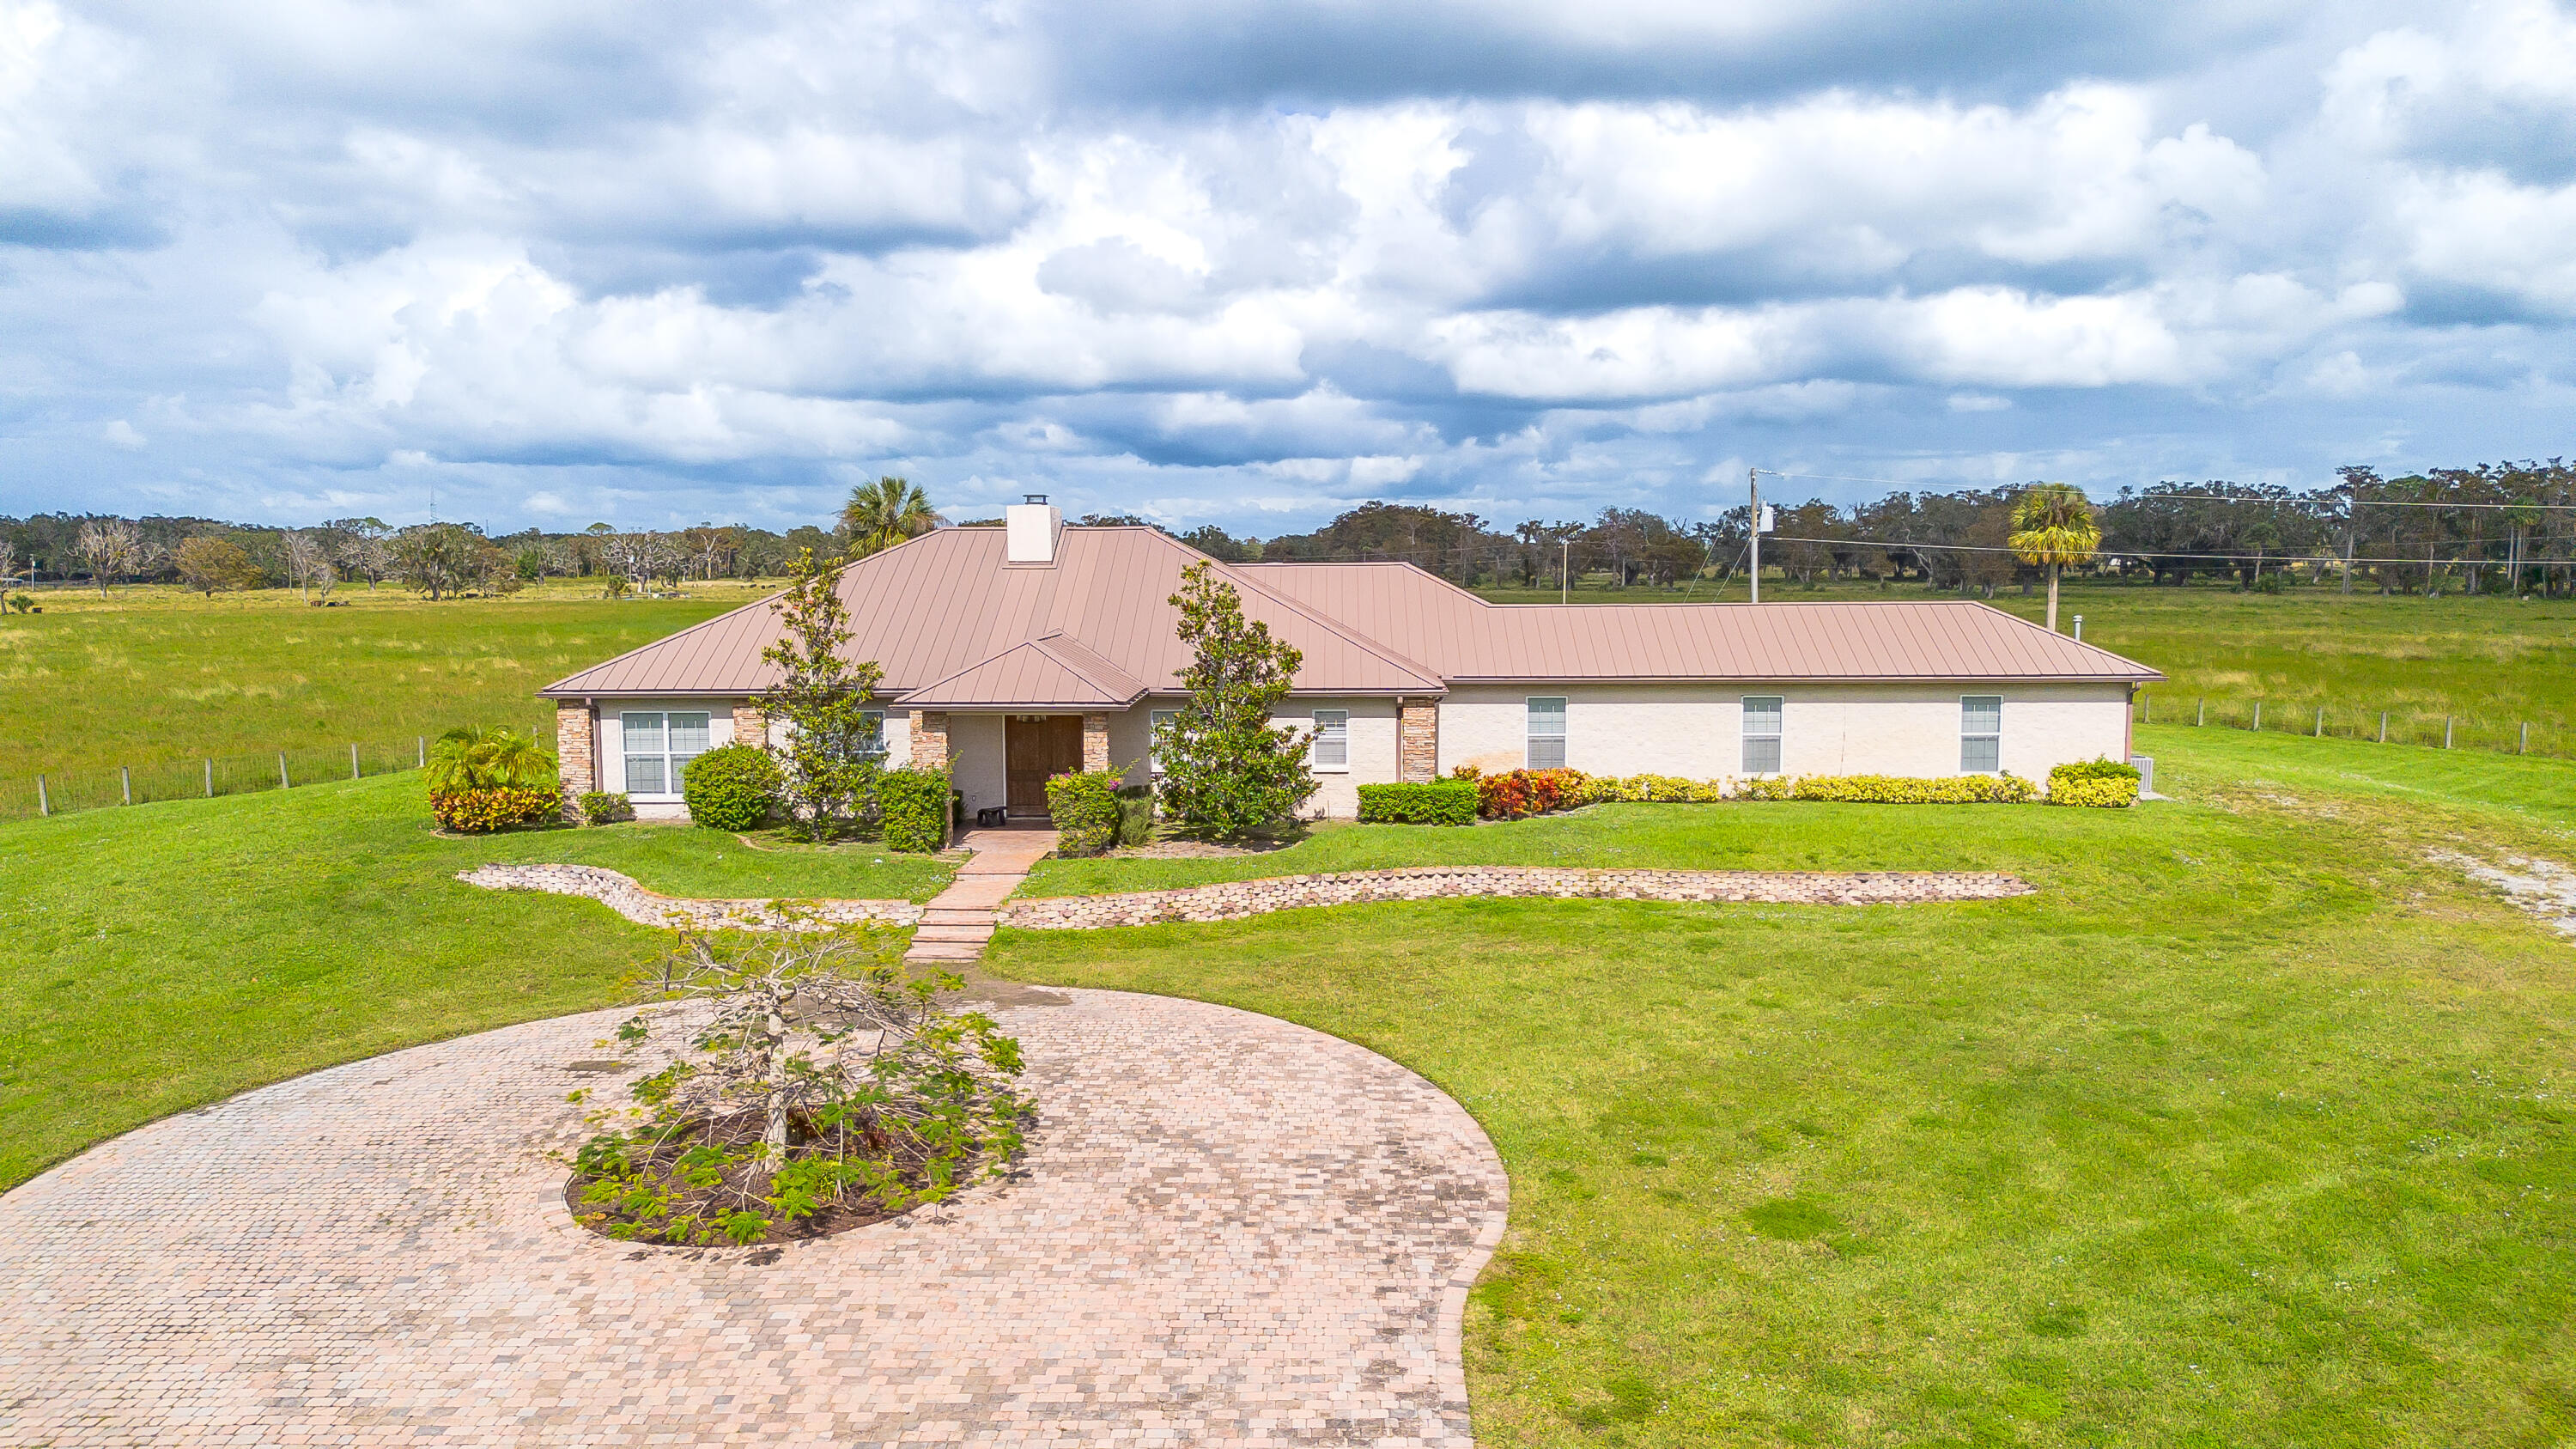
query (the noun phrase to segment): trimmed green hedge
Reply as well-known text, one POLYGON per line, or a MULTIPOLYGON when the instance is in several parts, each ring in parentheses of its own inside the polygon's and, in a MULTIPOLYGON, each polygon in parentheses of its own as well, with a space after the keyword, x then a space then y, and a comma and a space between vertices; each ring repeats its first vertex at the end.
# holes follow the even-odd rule
POLYGON ((1051 816, 1059 832, 1058 854, 1068 856, 1099 855, 1118 843, 1124 812, 1117 793, 1121 777, 1113 772, 1093 772, 1070 772, 1050 778, 1046 787, 1051 816))
POLYGON ((1358 820, 1369 823, 1399 823, 1465 826, 1476 822, 1481 795, 1476 782, 1465 778, 1423 782, 1377 783, 1358 785, 1358 820))
POLYGON ((2049 804, 2102 808, 2125 808, 2137 800, 2142 774, 2133 766, 2101 757, 2092 761, 2072 762, 2054 767, 2049 775, 2049 804))
POLYGON ((777 808, 783 781, 777 764, 764 749, 735 742, 698 754, 683 767, 683 797, 693 822, 704 827, 734 832, 756 829, 767 822, 777 808))
POLYGON ((883 844, 893 851, 908 853, 934 853, 946 848, 950 819, 951 781, 946 771, 908 768, 885 771, 877 777, 876 790, 883 844))
POLYGON ((1873 775, 1808 775, 1740 781, 1732 798, 1745 800, 1782 799, 1852 803, 1922 804, 1989 803, 2001 804, 2028 803, 2039 797, 2032 781, 2013 776, 1970 775, 1926 778, 1873 775))

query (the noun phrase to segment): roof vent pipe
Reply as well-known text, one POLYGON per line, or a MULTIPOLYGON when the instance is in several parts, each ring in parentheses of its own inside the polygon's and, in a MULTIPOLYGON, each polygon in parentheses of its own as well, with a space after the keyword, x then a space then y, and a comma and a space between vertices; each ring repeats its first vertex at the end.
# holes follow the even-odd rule
POLYGON ((1055 561, 1056 546, 1062 523, 1060 510, 1046 502, 1044 494, 1031 494, 1027 502, 1007 506, 1005 510, 1006 562, 1013 564, 1051 564, 1055 561))

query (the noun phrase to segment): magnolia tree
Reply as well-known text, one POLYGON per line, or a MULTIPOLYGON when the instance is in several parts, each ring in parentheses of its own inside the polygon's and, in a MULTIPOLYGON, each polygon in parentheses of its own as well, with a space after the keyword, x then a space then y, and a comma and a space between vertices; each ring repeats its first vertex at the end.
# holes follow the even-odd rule
POLYGON ((683 931, 668 956, 633 982, 652 1005, 620 1027, 621 1043, 641 1046, 667 1021, 686 1042, 674 1062, 634 1086, 635 1106, 600 1112, 592 1125, 609 1127, 582 1147, 574 1163, 583 1223, 612 1237, 697 1245, 803 1236, 944 1200, 977 1179, 999 1175, 1021 1147, 1033 1103, 1013 1085, 1023 1068, 1019 1045, 982 1012, 953 1014, 937 1006, 937 992, 962 984, 953 974, 908 975, 900 960, 901 938, 886 927, 717 935, 683 931))
POLYGON ((770 604, 782 627, 780 638, 762 652, 762 658, 780 669, 780 681, 757 698, 767 718, 786 724, 784 743, 771 746, 782 770, 782 790, 791 820, 801 823, 812 840, 821 841, 872 798, 881 755, 879 723, 867 704, 883 673, 873 661, 849 663, 840 652, 851 638, 846 607, 838 595, 839 566, 819 563, 809 548, 791 566, 789 588, 770 604))
POLYGON ((1159 792, 1166 815, 1181 829, 1228 837, 1272 828, 1291 820, 1318 788, 1307 761, 1312 735, 1271 723, 1272 711, 1289 695, 1303 658, 1299 650, 1272 638, 1265 622, 1245 618, 1237 591, 1202 562, 1185 569, 1181 592, 1168 599, 1180 612, 1177 636, 1193 649, 1194 659, 1182 676, 1188 702, 1155 730, 1154 749, 1161 773, 1159 792))

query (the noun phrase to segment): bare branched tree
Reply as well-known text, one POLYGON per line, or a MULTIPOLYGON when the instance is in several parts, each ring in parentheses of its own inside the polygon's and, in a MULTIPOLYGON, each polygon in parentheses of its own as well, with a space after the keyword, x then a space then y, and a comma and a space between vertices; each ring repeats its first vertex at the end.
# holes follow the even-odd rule
POLYGON ((84 522, 75 539, 75 552, 87 563, 103 597, 107 596, 111 582, 130 577, 140 571, 147 555, 139 526, 134 522, 119 518, 100 518, 84 522))

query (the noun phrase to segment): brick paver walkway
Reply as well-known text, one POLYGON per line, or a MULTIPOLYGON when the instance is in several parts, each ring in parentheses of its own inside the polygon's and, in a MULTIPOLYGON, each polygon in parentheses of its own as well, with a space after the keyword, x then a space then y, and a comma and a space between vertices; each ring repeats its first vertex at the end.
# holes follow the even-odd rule
POLYGON ((139 1129, 0 1197, 0 1442, 11 1445, 1178 1444, 1466 1444, 1458 1329, 1466 1287, 1501 1233, 1507 1184, 1488 1142, 1460 1107, 1416 1076, 1356 1046, 1265 1017, 1151 996, 1023 991, 998 1013, 1027 1046, 1043 1119, 1021 1176, 958 1203, 943 1223, 921 1214, 817 1242, 759 1251, 648 1251, 596 1238, 568 1221, 559 1169, 540 1154, 580 1136, 569 1088, 613 1086, 653 1063, 602 1073, 595 1044, 620 1012, 529 1024, 322 1072, 139 1129))
POLYGON ((951 966, 978 961, 994 932, 998 907, 1025 879, 1032 865, 1055 848, 1059 836, 1053 829, 978 829, 969 832, 959 844, 973 853, 948 888, 925 905, 905 960, 942 963, 951 966))

